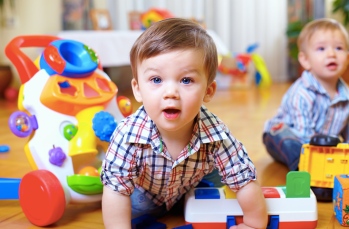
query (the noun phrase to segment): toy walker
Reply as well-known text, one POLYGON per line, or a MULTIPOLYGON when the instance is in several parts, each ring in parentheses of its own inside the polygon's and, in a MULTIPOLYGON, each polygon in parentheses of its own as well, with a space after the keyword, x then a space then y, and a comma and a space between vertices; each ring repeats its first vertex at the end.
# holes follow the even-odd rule
POLYGON ((19 95, 18 102, 19 111, 15 112, 10 116, 9 123, 11 131, 18 137, 30 137, 24 148, 25 153, 33 170, 22 178, 19 187, 19 200, 24 213, 31 222, 38 226, 46 226, 59 220, 63 214, 67 203, 83 203, 101 201, 103 187, 98 172, 108 146, 108 142, 117 124, 122 118, 131 114, 132 108, 130 101, 124 97, 116 97, 118 88, 102 70, 101 64, 97 54, 89 47, 77 41, 65 40, 52 36, 20 36, 12 40, 5 49, 6 54, 18 70, 22 84, 19 95), (42 53, 34 63, 19 49, 25 47, 45 47, 42 53))

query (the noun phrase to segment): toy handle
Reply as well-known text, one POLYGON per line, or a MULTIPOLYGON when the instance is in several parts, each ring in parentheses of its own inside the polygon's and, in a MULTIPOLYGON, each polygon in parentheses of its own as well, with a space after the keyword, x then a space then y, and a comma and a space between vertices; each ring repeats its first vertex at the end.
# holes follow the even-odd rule
POLYGON ((38 72, 38 69, 30 58, 21 51, 20 48, 29 47, 46 47, 52 42, 61 39, 55 36, 41 35, 31 35, 27 36, 20 36, 16 37, 6 46, 5 51, 6 56, 8 57, 15 66, 19 74, 22 84, 24 84, 38 72))

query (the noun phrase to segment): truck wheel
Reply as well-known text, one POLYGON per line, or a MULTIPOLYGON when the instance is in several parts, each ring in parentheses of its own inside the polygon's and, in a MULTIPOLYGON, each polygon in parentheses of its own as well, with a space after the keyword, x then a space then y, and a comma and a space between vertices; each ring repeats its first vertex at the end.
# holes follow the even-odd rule
POLYGON ((332 188, 325 188, 315 187, 311 187, 311 188, 315 195, 318 201, 325 202, 332 202, 332 198, 333 190, 332 188))
POLYGON ((340 143, 340 141, 338 137, 337 136, 323 135, 316 135, 311 138, 310 145, 321 146, 337 146, 338 143, 340 143))

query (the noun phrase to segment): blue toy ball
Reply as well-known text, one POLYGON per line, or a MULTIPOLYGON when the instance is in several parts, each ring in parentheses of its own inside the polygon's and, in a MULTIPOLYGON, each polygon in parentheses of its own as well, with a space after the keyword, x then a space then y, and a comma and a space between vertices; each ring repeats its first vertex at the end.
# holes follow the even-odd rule
POLYGON ((99 111, 101 112, 96 113, 93 119, 92 118, 93 125, 92 127, 95 132, 96 136, 99 137, 100 140, 108 142, 110 141, 111 136, 117 125, 117 124, 113 116, 109 113, 104 111, 99 111))

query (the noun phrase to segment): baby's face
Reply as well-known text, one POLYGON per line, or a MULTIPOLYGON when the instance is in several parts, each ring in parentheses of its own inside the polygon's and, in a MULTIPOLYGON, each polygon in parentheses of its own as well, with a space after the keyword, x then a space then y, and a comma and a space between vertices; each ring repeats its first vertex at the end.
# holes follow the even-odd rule
POLYGON ((157 126, 160 131, 178 131, 182 128, 187 129, 192 125, 195 117, 198 113, 203 102, 209 102, 213 95, 207 93, 207 77, 204 69, 202 52, 191 50, 179 50, 161 54, 144 60, 137 66, 138 82, 133 80, 132 85, 134 94, 137 101, 142 102, 147 113, 157 126))
POLYGON ((330 31, 332 30, 319 30, 314 33, 307 43, 307 46, 305 52, 309 63, 310 69, 307 69, 316 77, 323 80, 327 81, 332 79, 337 80, 346 69, 348 61, 348 48, 345 39, 344 35, 338 30, 330 31))

